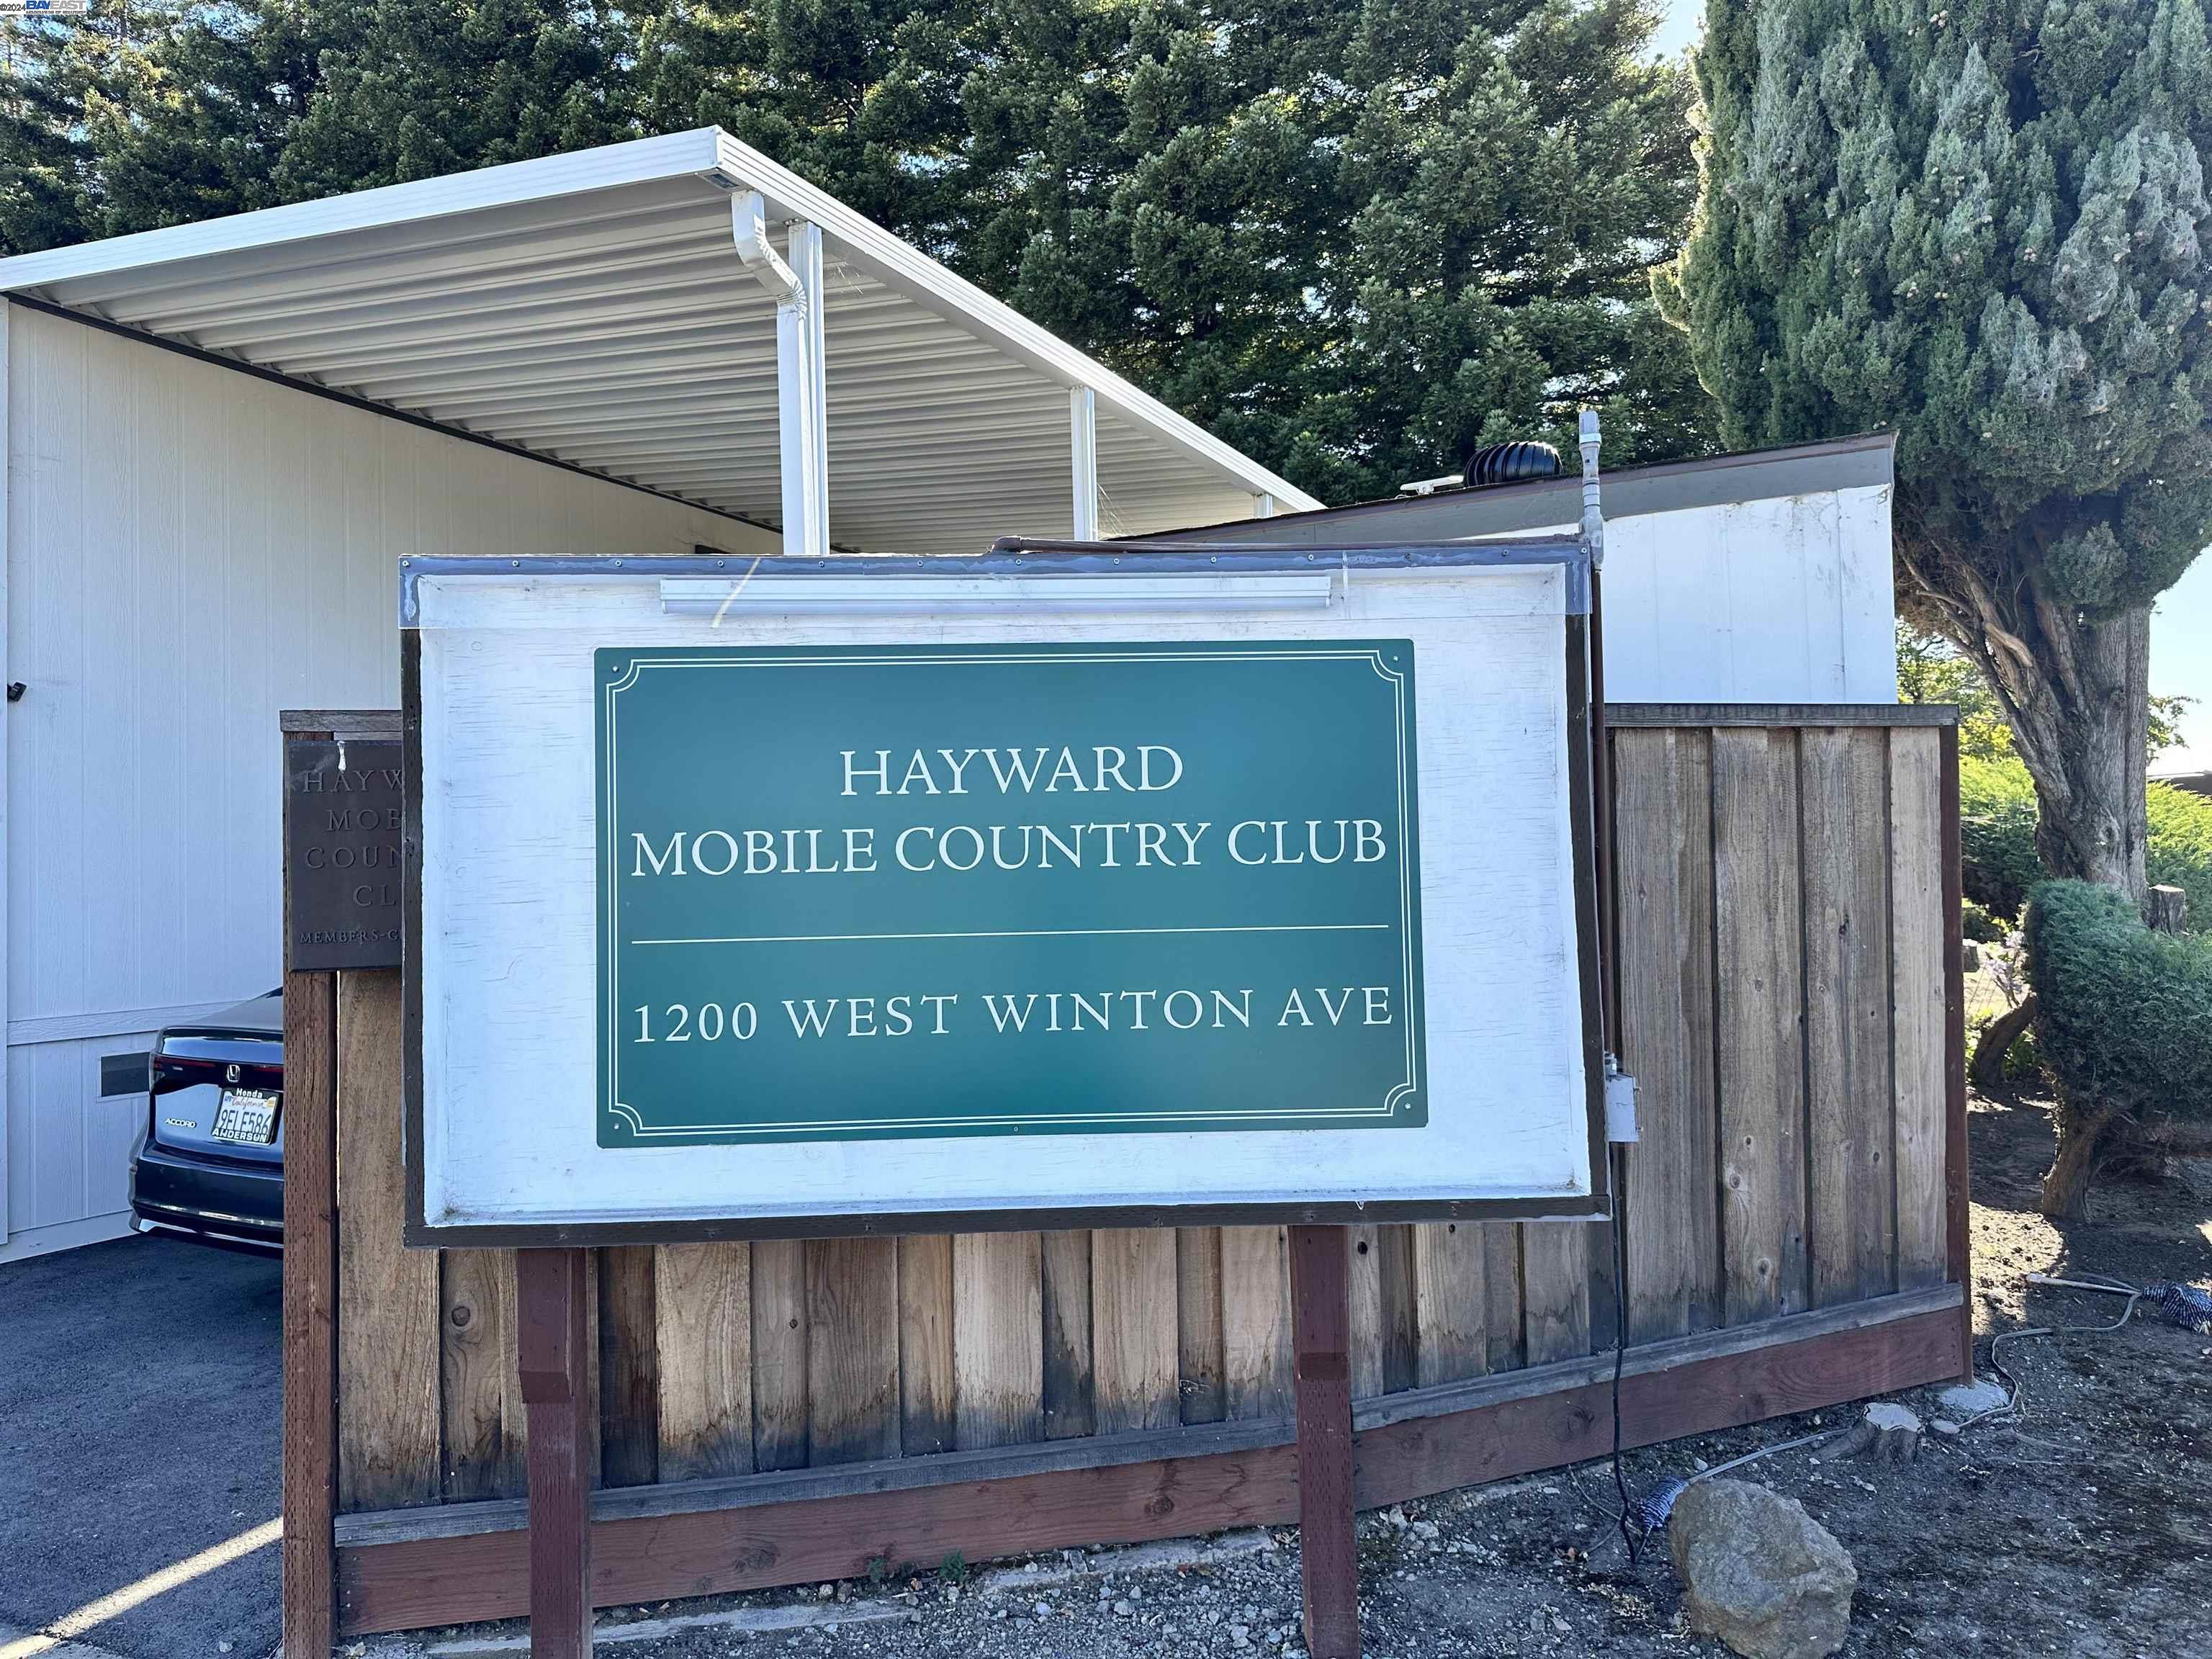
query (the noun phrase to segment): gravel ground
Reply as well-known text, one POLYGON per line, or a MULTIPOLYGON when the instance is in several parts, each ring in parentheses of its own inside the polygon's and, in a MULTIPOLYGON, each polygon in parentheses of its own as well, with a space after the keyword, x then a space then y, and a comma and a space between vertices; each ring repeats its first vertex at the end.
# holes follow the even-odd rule
MULTIPOLYGON (((2005 1344, 2001 1358, 2022 1387, 2021 1417, 1929 1440, 1917 1463, 1815 1462, 1813 1448, 1781 1454, 1741 1472, 1798 1498, 1853 1552, 1861 1578, 1847 1654, 1914 1659, 1974 1654, 2084 1656, 2087 1659, 2197 1659, 2212 1651, 2212 1340, 2138 1318, 2115 1333, 2025 1339, 2005 1344)), ((1297 1534, 1285 1529, 1179 1546, 1055 1555, 976 1571, 955 1560, 888 1579, 617 1611, 605 1617, 600 1651, 640 1659, 793 1653, 806 1659, 1298 1659, 1297 1534), (731 1613, 770 1629, 670 1623, 731 1613), (617 1645, 618 1622, 660 1633, 617 1645)), ((1723 1651, 1685 1631, 1662 1539, 1632 1563, 1613 1526, 1610 1470, 1595 1464, 1436 1498, 1362 1519, 1362 1613, 1367 1654, 1377 1659, 1457 1656, 1676 1655, 1723 1651)), ((2025 1287, 2029 1270, 2207 1281, 2212 1272, 2212 1182, 2203 1176, 2100 1189, 2095 1222, 2062 1231, 2033 1212, 2036 1181, 2051 1156, 2047 1102, 1976 1102, 1972 1121, 1977 1327, 1986 1373, 1989 1337, 2029 1323, 2089 1325, 2118 1317, 2119 1299, 2025 1287)), ((1625 1460, 1632 1491, 1853 1419, 1850 1408, 1644 1449, 1625 1460)), ((519 1626, 422 1633, 404 1643, 356 1644, 362 1659, 433 1652, 443 1659, 518 1650, 519 1626)), ((1940 1415, 1929 1389, 1899 1396, 1929 1419, 1940 1415)))

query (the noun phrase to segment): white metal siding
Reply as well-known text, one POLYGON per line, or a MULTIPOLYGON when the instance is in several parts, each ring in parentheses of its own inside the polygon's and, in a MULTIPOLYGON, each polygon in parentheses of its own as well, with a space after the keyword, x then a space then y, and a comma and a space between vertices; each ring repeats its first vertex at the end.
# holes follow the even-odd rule
POLYGON ((1603 579, 1606 692, 1613 701, 1683 702, 1894 702, 1897 696, 1889 487, 1885 485, 1751 501, 1607 520, 1603 579))
POLYGON ((280 976, 280 708, 397 706, 396 558, 416 553, 686 553, 702 541, 744 552, 777 550, 778 538, 720 517, 363 411, 19 307, 8 307, 7 676, 29 690, 6 714, 8 1090, 0 1261, 123 1231, 125 1164, 143 1100, 98 1096, 99 1054, 141 1048, 161 1020, 267 991, 280 976))

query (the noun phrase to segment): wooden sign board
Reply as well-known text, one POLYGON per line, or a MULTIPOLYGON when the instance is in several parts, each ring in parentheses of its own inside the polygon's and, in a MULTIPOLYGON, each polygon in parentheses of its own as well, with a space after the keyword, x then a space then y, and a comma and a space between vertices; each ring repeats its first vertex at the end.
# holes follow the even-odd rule
POLYGON ((978 561, 714 562, 411 560, 402 572, 406 726, 419 815, 408 973, 411 1241, 522 1244, 1248 1219, 1328 1220, 1597 1213, 1601 1137, 1589 829, 1587 567, 1577 543, 1498 548, 998 555, 978 561))
POLYGON ((400 967, 404 822, 401 744, 396 741, 287 737, 285 746, 287 811, 285 814, 287 918, 286 965, 290 972, 400 967))

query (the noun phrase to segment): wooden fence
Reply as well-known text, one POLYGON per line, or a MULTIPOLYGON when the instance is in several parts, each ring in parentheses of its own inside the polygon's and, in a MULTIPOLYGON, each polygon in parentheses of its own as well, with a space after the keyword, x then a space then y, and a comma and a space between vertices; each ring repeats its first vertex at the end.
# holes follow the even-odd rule
MULTIPOLYGON (((1642 1138, 1626 1157, 1626 1439, 1637 1444, 1962 1374, 1969 1368, 1955 739, 1947 709, 1615 706, 1610 711, 1615 984, 1626 1065, 1639 1079, 1642 1138)), ((788 1583, 1026 1548, 1128 1540, 1296 1517, 1283 1231, 1206 1227, 603 1249, 593 1255, 597 1419, 594 1601, 605 1604, 788 1583)), ((319 1597, 344 1633, 515 1614, 526 1606, 513 1254, 401 1248, 399 979, 374 972, 289 981, 288 1386, 307 1403, 288 1422, 287 1626, 313 1641, 319 1597), (315 1114, 335 1149, 334 1285, 313 1218, 331 1214, 315 1114), (334 1325, 335 1410, 317 1415, 318 1340, 334 1325), (327 1533, 315 1521, 319 1455, 337 1516, 327 1533)), ((1440 1224, 1353 1230, 1352 1317, 1359 1500, 1371 1504, 1595 1455, 1607 1445, 1616 1287, 1609 1224, 1440 1224)))

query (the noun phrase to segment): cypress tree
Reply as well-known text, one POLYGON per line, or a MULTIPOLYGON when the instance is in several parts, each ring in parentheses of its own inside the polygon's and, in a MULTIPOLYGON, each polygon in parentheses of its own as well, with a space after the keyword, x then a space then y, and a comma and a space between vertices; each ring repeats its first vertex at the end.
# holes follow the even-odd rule
POLYGON ((2212 136, 2212 70, 2201 0, 1711 0, 1698 74, 1704 106, 1703 194, 1688 246, 1655 283, 1667 314, 1684 326, 1731 446, 1791 441, 1878 428, 1899 434, 1896 547, 1899 609, 1970 653, 1999 700, 2039 793, 2039 850, 2051 872, 2144 892, 2148 624, 2151 604, 2212 538, 2212 444, 2203 401, 2212 230, 2202 157, 2212 136))

